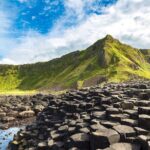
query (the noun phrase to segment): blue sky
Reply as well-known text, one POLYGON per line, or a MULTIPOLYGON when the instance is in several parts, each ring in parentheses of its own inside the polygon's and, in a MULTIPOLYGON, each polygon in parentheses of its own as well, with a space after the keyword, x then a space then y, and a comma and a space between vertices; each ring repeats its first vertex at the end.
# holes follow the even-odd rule
MULTIPOLYGON (((65 6, 65 2, 62 0, 6 0, 5 5, 6 9, 10 7, 10 14, 13 10, 17 10, 17 13, 14 20, 13 25, 14 29, 16 30, 21 34, 31 29, 43 34, 45 34, 49 32, 55 24, 56 21, 60 18, 66 14, 64 13, 69 13, 66 7, 65 6)), ((93 7, 88 7, 88 5, 86 5, 84 6, 84 10, 86 15, 95 14, 93 13, 98 14, 103 13, 99 10, 101 9, 96 9, 97 7, 102 8, 102 7, 106 7, 115 3, 118 0, 95 0, 97 1, 93 1, 90 5, 93 7)), ((65 20, 64 26, 69 28, 71 26, 77 25, 78 23, 78 16, 75 14, 71 14, 73 15, 69 18, 65 20), (71 21, 70 19, 71 17, 71 21)), ((70 9, 69 11, 75 11, 70 9)))
POLYGON ((39 61, 46 61, 60 56, 75 50, 85 48, 100 38, 104 37, 107 34, 111 34, 117 38, 121 39, 123 41, 133 45, 137 47, 141 47, 146 48, 149 46, 148 37, 149 35, 144 27, 148 27, 149 19, 149 8, 150 2, 142 0, 131 0, 133 1, 125 0, 58 0, 4 0, 0 2, 0 63, 12 63, 14 64, 31 63, 39 61), (141 40, 142 44, 137 44, 141 40), (143 13, 145 16, 144 18, 143 13), (146 25, 145 20, 147 23, 146 25))
POLYGON ((44 34, 48 33, 48 32, 51 28, 56 20, 64 13, 65 9, 62 1, 61 0, 57 1, 53 0, 30 0, 30 2, 19 2, 18 0, 14 0, 11 3, 12 8, 14 4, 19 10, 19 11, 16 18, 14 22, 14 27, 20 31, 18 32, 25 32, 30 29, 32 29, 44 34))

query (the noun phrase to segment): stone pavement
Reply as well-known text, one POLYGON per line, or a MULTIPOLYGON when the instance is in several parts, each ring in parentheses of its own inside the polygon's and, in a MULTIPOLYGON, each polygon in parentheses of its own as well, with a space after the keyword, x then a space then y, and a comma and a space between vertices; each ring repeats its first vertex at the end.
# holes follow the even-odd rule
POLYGON ((87 88, 79 90, 74 90, 70 91, 65 94, 55 97, 51 99, 48 106, 38 115, 35 123, 26 127, 26 129, 19 131, 17 135, 15 136, 13 141, 9 145, 9 150, 102 150, 100 149, 109 150, 150 150, 150 81, 139 81, 135 82, 132 82, 116 84, 107 84, 101 88, 99 87, 95 87, 87 88))

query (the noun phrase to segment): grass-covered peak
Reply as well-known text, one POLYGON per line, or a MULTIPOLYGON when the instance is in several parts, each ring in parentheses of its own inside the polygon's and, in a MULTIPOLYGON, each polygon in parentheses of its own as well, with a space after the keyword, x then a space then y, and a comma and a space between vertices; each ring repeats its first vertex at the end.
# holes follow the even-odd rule
POLYGON ((106 40, 115 40, 115 39, 112 35, 108 34, 103 38, 106 40))

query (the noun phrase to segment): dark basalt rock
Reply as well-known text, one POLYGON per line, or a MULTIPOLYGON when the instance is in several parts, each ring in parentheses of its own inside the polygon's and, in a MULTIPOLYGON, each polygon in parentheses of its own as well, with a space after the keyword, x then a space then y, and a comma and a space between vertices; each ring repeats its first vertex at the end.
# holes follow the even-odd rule
POLYGON ((125 125, 116 125, 118 126, 114 126, 113 129, 115 130, 121 135, 123 140, 124 140, 124 138, 128 137, 132 137, 136 136, 136 132, 133 127, 125 125))
POLYGON ((150 130, 150 115, 149 115, 141 114, 143 115, 139 115, 139 126, 143 127, 149 130, 150 130))
POLYGON ((8 97, 15 103, 10 105, 9 102, 0 106, 0 113, 3 119, 4 120, 8 113, 7 111, 10 107, 13 111, 17 111, 17 104, 20 103, 18 114, 25 112, 29 112, 33 111, 37 115, 36 122, 28 126, 17 134, 9 145, 8 150, 36 150, 40 149, 49 150, 94 150, 98 149, 111 150, 149 150, 150 146, 150 115, 149 111, 150 103, 150 81, 145 81, 133 81, 118 84, 112 83, 107 84, 102 87, 96 87, 86 88, 79 90, 73 90, 69 91, 64 94, 55 97, 42 95, 29 97, 17 97, 18 101, 16 103, 13 97, 8 97), (21 102, 23 98, 25 101, 21 102), (23 106, 30 106, 28 107, 21 107, 23 106))
MULTIPOLYGON (((47 107, 50 101, 51 100, 55 97, 51 95, 45 95, 37 94, 39 95, 29 96, 0 96, 0 123, 6 124, 4 125, 7 127, 14 126, 20 124, 28 123, 28 119, 29 119, 33 120, 35 116, 36 115, 40 112, 46 107, 47 107)), ((4 129, 3 126, 0 126, 1 129, 4 129)))
POLYGON ((116 143, 120 141, 120 136, 115 130, 109 129, 105 129, 103 130, 98 130, 94 132, 91 133, 90 141, 91 149, 91 150, 95 150, 99 148, 103 149, 109 147, 110 144, 116 143))
POLYGON ((86 133, 75 133, 77 134, 73 134, 70 138, 71 140, 69 145, 72 147, 76 147, 80 149, 86 149, 86 150, 90 149, 89 140, 89 135, 86 133))
POLYGON ((141 150, 141 146, 138 144, 122 143, 116 143, 112 145, 111 144, 111 148, 113 148, 115 150, 141 150))

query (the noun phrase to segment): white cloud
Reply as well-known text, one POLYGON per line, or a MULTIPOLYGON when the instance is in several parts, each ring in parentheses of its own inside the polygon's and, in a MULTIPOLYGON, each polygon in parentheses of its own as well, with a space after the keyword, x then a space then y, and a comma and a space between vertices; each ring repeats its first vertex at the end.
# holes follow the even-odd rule
MULTIPOLYGON (((104 37, 107 34, 111 34, 115 37, 118 38, 124 42, 128 43, 136 47, 143 48, 150 48, 150 39, 149 41, 150 33, 149 27, 150 21, 150 1, 140 0, 120 0, 114 5, 108 7, 102 8, 96 8, 104 10, 102 15, 93 14, 87 15, 85 12, 85 6, 87 6, 87 1, 83 0, 84 1, 78 0, 77 1, 71 0, 66 0, 65 6, 67 13, 61 18, 57 21, 53 29, 46 35, 39 34, 35 31, 30 31, 25 35, 15 42, 11 50, 4 59, 0 63, 5 63, 7 62, 20 64, 21 63, 29 63, 33 62, 49 60, 70 52, 76 50, 85 48, 100 38, 104 37), (64 23, 65 25, 66 20, 70 19, 73 14, 77 15, 78 25, 73 27, 68 28, 64 28, 64 23), (72 14, 68 14, 69 12, 72 14), (85 18, 83 22, 84 16, 85 18)), ((88 5, 92 4, 92 0, 88 0, 88 5)))
POLYGON ((17 0, 21 3, 28 2, 30 0, 17 0))
POLYGON ((2 58, 4 59, 0 60, 0 64, 16 64, 16 62, 15 61, 8 58, 2 58))
POLYGON ((79 17, 81 17, 79 16, 84 14, 84 1, 82 0, 66 0, 65 3, 65 8, 66 6, 68 10, 69 8, 69 11, 73 10, 74 14, 75 12, 79 17))
POLYGON ((36 18, 36 16, 32 16, 32 20, 35 20, 36 18))
POLYGON ((13 30, 11 27, 12 27, 13 20, 15 16, 16 12, 15 13, 15 9, 12 15, 11 16, 10 18, 10 12, 5 10, 4 7, 6 5, 5 1, 0 1, 0 55, 4 54, 5 53, 10 50, 13 46, 16 46, 16 40, 15 40, 10 36, 11 32, 13 34, 14 31, 13 30))

